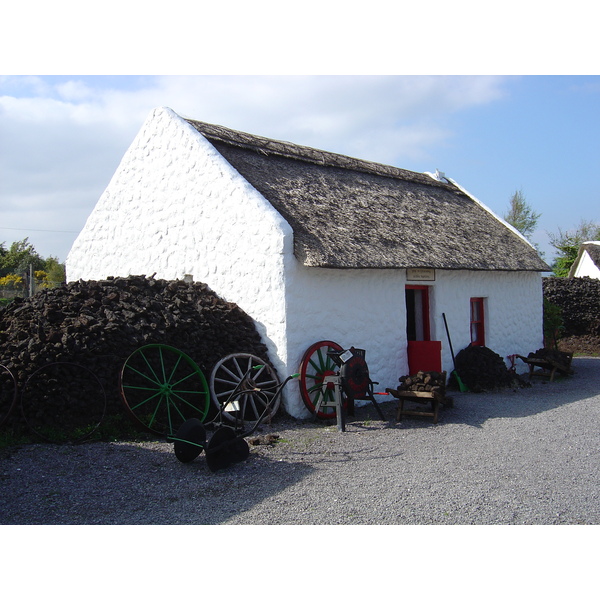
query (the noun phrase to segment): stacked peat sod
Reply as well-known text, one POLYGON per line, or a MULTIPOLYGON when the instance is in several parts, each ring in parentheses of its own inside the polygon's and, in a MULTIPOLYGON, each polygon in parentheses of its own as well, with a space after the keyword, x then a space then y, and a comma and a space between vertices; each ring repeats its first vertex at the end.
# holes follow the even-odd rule
POLYGON ((600 280, 588 277, 566 278, 553 277, 543 279, 543 290, 544 298, 552 304, 560 308, 563 325, 562 336, 584 336, 588 335, 600 337, 600 280))
MULTIPOLYGON (((187 354, 198 364, 208 381, 214 364, 229 353, 248 352, 268 361, 266 347, 262 342, 252 319, 236 305, 224 301, 203 283, 157 280, 143 276, 131 276, 126 278, 110 278, 103 281, 73 282, 59 288, 44 290, 27 299, 18 298, 0 311, 0 363, 10 369, 17 379, 20 390, 34 372, 51 363, 74 363, 82 368, 73 368, 64 378, 71 387, 79 387, 91 405, 98 406, 99 381, 107 398, 106 415, 124 415, 119 390, 119 374, 124 362, 131 353, 143 345, 156 343, 170 345, 187 354)), ((37 385, 54 385, 53 381, 38 381, 37 385)), ((65 411, 64 418, 67 426, 70 412, 65 411)))
POLYGON ((544 299, 553 306, 559 308, 561 324, 556 332, 558 339, 546 339, 546 345, 557 342, 560 350, 592 356, 597 356, 600 350, 600 280, 587 277, 564 278, 556 277, 543 278, 543 287, 544 299))
MULTIPOLYGON (((530 385, 525 379, 508 369, 502 357, 486 347, 480 346, 468 346, 460 351, 455 358, 456 371, 461 380, 471 392, 477 392, 493 391, 507 388, 526 387, 530 385)), ((456 380, 452 376, 449 381, 449 386, 456 386, 456 380)))

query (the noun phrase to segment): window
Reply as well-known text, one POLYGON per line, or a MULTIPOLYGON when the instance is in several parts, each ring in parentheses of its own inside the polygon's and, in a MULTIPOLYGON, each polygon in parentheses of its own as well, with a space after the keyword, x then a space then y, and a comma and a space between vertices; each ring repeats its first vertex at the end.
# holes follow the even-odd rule
POLYGON ((405 293, 407 313, 407 341, 430 341, 429 307, 429 286, 417 286, 407 285, 405 289, 405 293))
POLYGON ((470 321, 471 345, 476 346, 485 346, 485 337, 484 302, 484 298, 470 298, 470 321))

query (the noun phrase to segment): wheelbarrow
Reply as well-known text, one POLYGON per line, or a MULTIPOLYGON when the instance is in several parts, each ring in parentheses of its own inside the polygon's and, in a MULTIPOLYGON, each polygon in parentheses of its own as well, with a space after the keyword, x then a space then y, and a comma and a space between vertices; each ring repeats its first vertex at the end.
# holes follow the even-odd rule
POLYGON ((168 440, 173 442, 175 455, 178 460, 183 463, 191 462, 204 451, 209 469, 213 472, 226 468, 232 464, 246 460, 249 455, 249 446, 245 438, 253 434, 267 416, 271 415, 271 404, 278 402, 284 387, 290 380, 299 377, 299 373, 288 376, 277 388, 274 393, 265 394, 261 388, 253 385, 252 372, 261 368, 261 365, 250 367, 241 379, 237 387, 221 405, 218 417, 219 423, 218 427, 208 441, 206 430, 199 418, 190 418, 181 425, 174 435, 167 436, 168 440), (239 397, 250 392, 259 395, 263 395, 264 410, 248 431, 244 431, 239 425, 240 421, 233 425, 226 425, 223 421, 224 416, 229 419, 238 412, 239 408, 237 404, 239 397))

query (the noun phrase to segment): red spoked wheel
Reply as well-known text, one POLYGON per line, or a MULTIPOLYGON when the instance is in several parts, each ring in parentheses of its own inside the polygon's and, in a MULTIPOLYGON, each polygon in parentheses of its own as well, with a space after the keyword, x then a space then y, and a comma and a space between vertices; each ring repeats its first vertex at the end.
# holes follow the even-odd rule
POLYGON ((301 361, 299 382, 301 395, 304 403, 308 410, 319 418, 324 419, 336 419, 336 409, 330 405, 318 410, 317 406, 320 401, 327 403, 334 401, 334 385, 329 383, 323 391, 323 382, 325 377, 335 375, 337 371, 336 363, 327 353, 331 351, 340 352, 344 349, 337 343, 330 341, 320 341, 310 346, 306 351, 301 361))

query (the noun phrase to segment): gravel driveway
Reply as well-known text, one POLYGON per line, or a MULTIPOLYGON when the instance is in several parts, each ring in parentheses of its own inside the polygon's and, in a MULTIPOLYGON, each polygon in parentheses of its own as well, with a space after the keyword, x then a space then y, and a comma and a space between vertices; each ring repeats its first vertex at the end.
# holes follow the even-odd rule
POLYGON ((531 388, 483 394, 453 393, 455 407, 443 410, 437 426, 428 419, 411 419, 395 423, 395 402, 381 403, 387 422, 380 421, 372 407, 359 407, 343 434, 332 424, 281 419, 257 433, 279 433, 278 444, 252 446, 249 459, 216 473, 210 472, 203 454, 187 465, 175 459, 172 445, 164 442, 116 443, 88 443, 72 446, 30 445, 3 452, 0 459, 0 524, 530 524, 600 524, 600 358, 578 358, 573 361, 575 376, 553 382, 536 380, 531 388))

